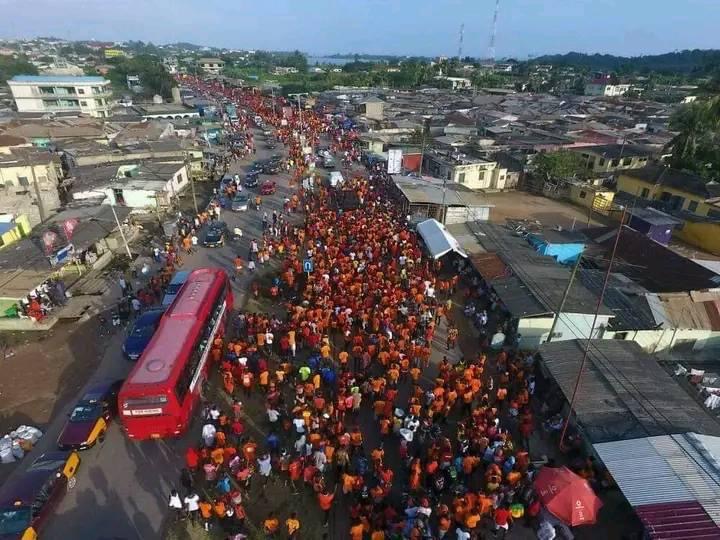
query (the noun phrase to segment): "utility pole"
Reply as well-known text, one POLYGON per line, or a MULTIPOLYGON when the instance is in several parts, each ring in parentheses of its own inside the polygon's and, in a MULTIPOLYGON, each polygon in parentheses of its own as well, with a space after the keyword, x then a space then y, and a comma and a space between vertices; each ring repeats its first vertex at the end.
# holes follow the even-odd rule
POLYGON ((37 201, 39 215, 41 223, 45 221, 47 217, 45 211, 40 191, 38 184, 34 167, 34 163, 32 160, 32 155, 29 151, 26 155, 26 163, 31 171, 32 181, 37 201))
POLYGON ((422 169, 424 158, 425 143, 426 127, 426 120, 428 119, 423 118, 422 130, 421 147, 421 154, 418 173, 422 179, 422 169))
POLYGON ((199 213, 194 182, 194 177, 190 163, 189 152, 186 151, 184 161, 186 167, 186 171, 190 179, 192 196, 193 200, 194 208, 196 215, 199 213))
POLYGON ((132 255, 125 235, 121 224, 118 218, 115 208, 114 202, 111 202, 110 205, 114 218, 122 239, 124 244, 125 249, 129 259, 132 261, 132 255))
POLYGON ((565 289, 557 312, 554 317, 548 336, 544 343, 550 343, 560 316, 563 311, 565 303, 568 297, 577 272, 580 266, 582 258, 582 254, 580 254, 572 270, 569 281, 565 289))
POLYGON ((592 336, 598 317, 599 311, 602 306, 610 275, 615 258, 627 210, 624 206, 617 234, 615 238, 607 271, 606 271, 601 291, 597 302, 595 311, 589 334, 585 342, 583 354, 578 371, 570 401, 568 414, 565 420, 560 439, 559 448, 563 448, 564 441, 572 414, 582 378, 592 340, 592 336))

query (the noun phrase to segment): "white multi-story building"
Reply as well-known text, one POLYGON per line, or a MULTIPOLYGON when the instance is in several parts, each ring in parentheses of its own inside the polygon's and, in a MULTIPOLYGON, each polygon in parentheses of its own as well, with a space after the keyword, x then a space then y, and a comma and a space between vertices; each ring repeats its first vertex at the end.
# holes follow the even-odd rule
POLYGON ((19 113, 77 113, 100 118, 109 116, 112 93, 109 80, 95 76, 79 76, 17 75, 8 82, 19 113))
POLYGON ((590 96, 596 96, 615 97, 625 95, 630 89, 632 87, 628 84, 609 84, 592 82, 585 85, 585 95, 590 96))

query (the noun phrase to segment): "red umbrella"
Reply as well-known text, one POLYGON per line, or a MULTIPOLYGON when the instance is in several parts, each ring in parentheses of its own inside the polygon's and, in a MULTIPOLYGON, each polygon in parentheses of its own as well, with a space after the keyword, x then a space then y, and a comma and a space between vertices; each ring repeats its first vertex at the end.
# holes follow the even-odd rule
POLYGON ((550 513, 570 526, 596 523, 597 514, 602 504, 587 481, 564 466, 559 468, 544 467, 537 474, 534 481, 534 487, 541 501, 550 513))

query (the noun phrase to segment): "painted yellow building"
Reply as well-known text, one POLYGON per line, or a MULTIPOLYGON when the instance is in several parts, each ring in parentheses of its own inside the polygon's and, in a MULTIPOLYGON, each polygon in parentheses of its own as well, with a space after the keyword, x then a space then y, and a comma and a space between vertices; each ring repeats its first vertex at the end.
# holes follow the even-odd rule
POLYGON ((611 189, 601 186, 597 186, 589 184, 573 183, 568 186, 567 196, 569 200, 575 204, 588 208, 592 208, 593 211, 604 213, 608 212, 612 207, 615 192, 611 189))
POLYGON ((623 194, 646 201, 654 207, 670 214, 683 221, 682 225, 673 231, 673 236, 698 248, 720 256, 720 183, 706 181, 697 175, 659 166, 652 166, 641 169, 623 171, 617 176, 617 194, 623 194))
POLYGON ((125 56, 125 52, 119 49, 109 48, 104 50, 104 54, 105 58, 113 58, 125 56))
POLYGON ((7 215, 0 215, 0 248, 3 248, 16 242, 30 233, 31 229, 30 221, 26 215, 22 215, 14 216, 5 214, 7 215))
POLYGON ((652 151, 638 145, 623 144, 609 144, 605 145, 597 145, 571 149, 575 152, 580 154, 584 161, 586 168, 595 173, 603 173, 612 172, 629 169, 636 169, 646 167, 652 155, 652 151))

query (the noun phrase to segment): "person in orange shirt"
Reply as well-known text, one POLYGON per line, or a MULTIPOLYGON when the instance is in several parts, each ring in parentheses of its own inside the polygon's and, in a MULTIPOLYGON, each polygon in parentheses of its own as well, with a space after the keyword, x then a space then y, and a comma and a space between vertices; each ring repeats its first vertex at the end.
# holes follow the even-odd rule
POLYGON ((361 520, 356 520, 353 524, 350 529, 350 540, 363 540, 364 530, 364 526, 361 520))
POLYGON ((275 516, 273 512, 269 512, 268 516, 263 522, 263 529, 267 536, 272 538, 276 534, 279 528, 279 520, 275 516))
POLYGON ((318 493, 318 501, 320 508, 324 513, 324 521, 323 526, 326 527, 328 526, 331 511, 333 502, 335 495, 335 491, 329 492, 326 488, 322 492, 318 493))
POLYGON ((298 532, 301 526, 296 513, 292 512, 289 517, 285 522, 286 527, 288 534, 288 540, 295 540, 298 536, 298 532))
POLYGON ((199 504, 200 513, 203 524, 206 531, 209 531, 210 521, 212 519, 213 507, 211 503, 207 501, 203 500, 199 504))

